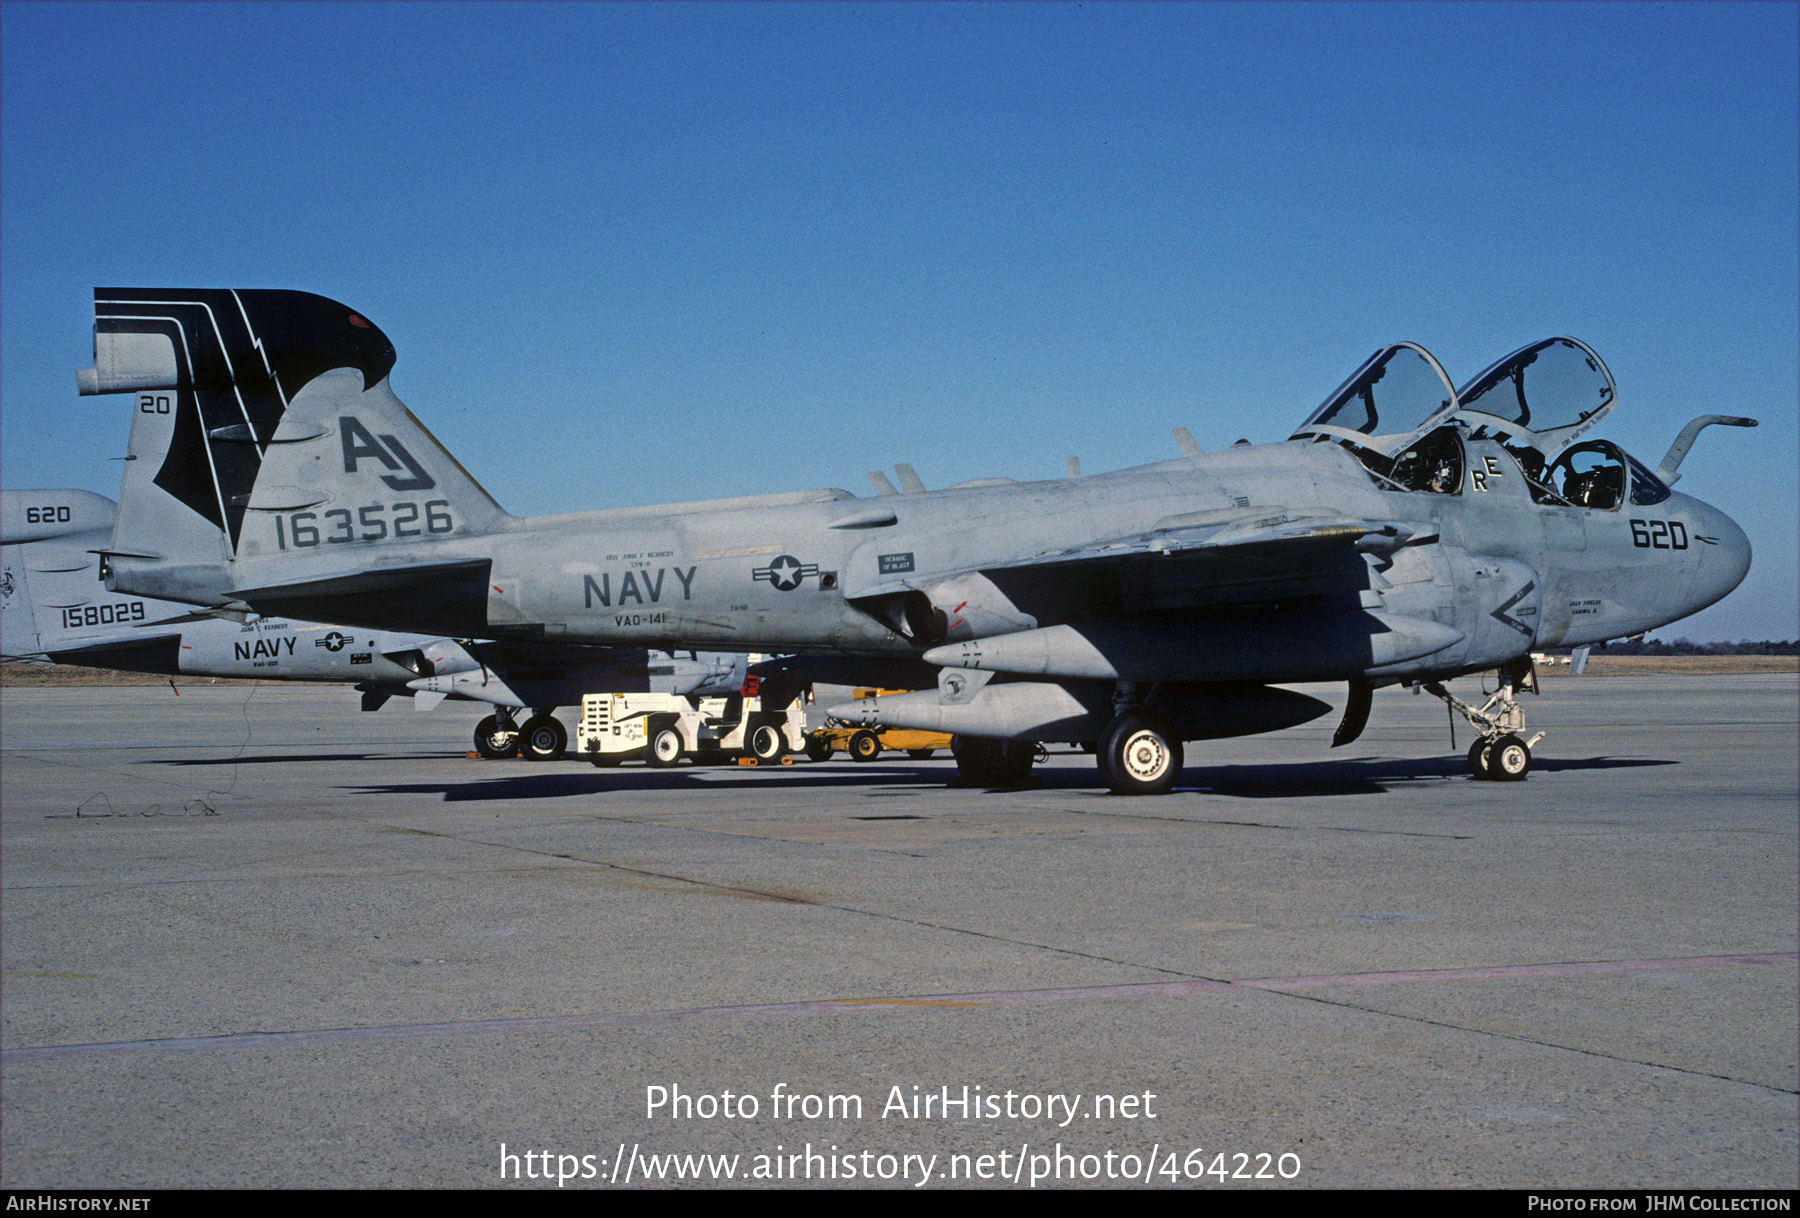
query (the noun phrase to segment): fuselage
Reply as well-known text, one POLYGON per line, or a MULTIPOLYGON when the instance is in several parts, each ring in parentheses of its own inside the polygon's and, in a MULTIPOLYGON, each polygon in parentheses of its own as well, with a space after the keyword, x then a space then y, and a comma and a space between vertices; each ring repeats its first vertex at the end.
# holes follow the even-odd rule
MULTIPOLYGON (((494 532, 410 546, 412 562, 491 559, 486 620, 496 630, 570 642, 879 655, 917 653, 924 644, 988 637, 1048 624, 1001 593, 980 570, 1145 532, 1170 519, 1234 510, 1402 522, 1415 527, 1417 539, 1374 570, 1363 604, 1455 628, 1466 641, 1404 671, 1442 672, 1492 665, 1540 647, 1589 644, 1662 626, 1705 607, 1734 588, 1749 566, 1749 542, 1725 514, 1694 498, 1671 493, 1654 505, 1621 504, 1610 511, 1534 501, 1516 459, 1496 442, 1465 441, 1461 482, 1438 492, 1388 490, 1337 444, 1296 442, 1240 447, 1082 478, 955 487, 932 492, 859 499, 839 491, 530 518, 507 518, 494 532), (943 614, 940 633, 926 641, 883 601, 919 591, 943 614)), ((378 540, 297 552, 291 540, 317 518, 292 512, 247 526, 238 555, 238 586, 254 585, 259 556, 282 558, 281 579, 294 580, 296 558, 366 566, 387 548, 378 540)))

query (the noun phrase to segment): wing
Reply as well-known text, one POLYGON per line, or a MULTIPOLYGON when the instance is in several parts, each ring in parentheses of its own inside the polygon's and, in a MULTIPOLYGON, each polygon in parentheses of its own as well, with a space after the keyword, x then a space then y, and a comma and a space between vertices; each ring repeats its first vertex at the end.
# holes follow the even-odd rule
POLYGON ((1145 533, 1080 546, 983 568, 988 570, 1088 563, 1106 563, 1138 555, 1160 557, 1207 551, 1230 551, 1241 557, 1273 560, 1312 549, 1336 547, 1353 542, 1359 550, 1390 551, 1422 535, 1421 526, 1394 521, 1373 521, 1300 514, 1279 507, 1258 509, 1254 514, 1201 513, 1165 519, 1145 533))
POLYGON ((984 620, 958 631, 965 619, 946 616, 937 629, 942 643, 923 653, 927 663, 1040 677, 1138 681, 1265 682, 1363 678, 1395 665, 1444 652, 1464 637, 1449 625, 1387 612, 1380 590, 1388 586, 1373 560, 1407 545, 1434 542, 1438 534, 1428 526, 1266 510, 1227 519, 1167 519, 1147 532, 988 567, 934 585, 929 591, 940 613, 948 610, 946 593, 972 591, 978 579, 1000 593, 1006 605, 956 607, 984 620), (1010 629, 991 628, 1010 613, 1010 629))
POLYGON ((1387 555, 1405 545, 1435 540, 1435 530, 1416 524, 1304 514, 1266 507, 1251 514, 1204 513, 1167 519, 1146 532, 980 568, 1016 607, 1043 622, 1091 619, 1159 610, 1219 608, 1320 598, 1351 597, 1371 586, 1364 554, 1387 555))

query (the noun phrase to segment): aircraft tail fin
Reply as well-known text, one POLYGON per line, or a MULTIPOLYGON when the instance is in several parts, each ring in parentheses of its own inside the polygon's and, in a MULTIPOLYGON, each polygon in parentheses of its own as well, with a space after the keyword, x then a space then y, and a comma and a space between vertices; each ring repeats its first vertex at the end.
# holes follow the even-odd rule
MULTIPOLYGON (((102 496, 80 489, 0 490, 0 658, 42 662, 49 638, 65 624, 68 612, 89 604, 99 584, 88 582, 99 574, 99 559, 87 550, 104 545, 114 519, 114 503, 102 496)), ((113 621, 113 610, 108 608, 107 621, 113 621)))
POLYGON ((208 289, 95 289, 94 367, 76 374, 81 394, 131 393, 132 427, 110 557, 116 588, 193 603, 230 604, 233 590, 367 567, 390 547, 489 532, 507 515, 391 392, 387 377, 396 359, 392 343, 374 324, 335 300, 297 291, 208 289))
POLYGON ((0 490, 0 544, 26 544, 111 528, 115 516, 115 503, 103 496, 80 489, 54 489, 50 490, 0 490))
POLYGON ((85 490, 0 491, 0 510, 6 544, 0 544, 0 628, 5 658, 166 673, 178 672, 179 631, 157 630, 171 605, 111 592, 105 587, 106 565, 100 554, 109 541, 114 515, 113 501, 85 490))
POLYGON ((22 548, 16 545, 0 545, 0 659, 44 662, 30 589, 29 578, 24 566, 22 548))

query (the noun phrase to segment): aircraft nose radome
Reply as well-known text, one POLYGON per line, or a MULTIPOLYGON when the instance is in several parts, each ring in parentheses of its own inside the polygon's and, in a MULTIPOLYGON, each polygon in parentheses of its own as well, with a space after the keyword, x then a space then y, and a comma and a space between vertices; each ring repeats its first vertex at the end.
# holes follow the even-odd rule
POLYGON ((1742 582, 1750 568, 1752 549, 1748 537, 1735 521, 1718 509, 1696 501, 1702 530, 1697 535, 1702 550, 1700 566, 1690 592, 1691 605, 1687 612, 1696 612, 1724 598, 1742 582))

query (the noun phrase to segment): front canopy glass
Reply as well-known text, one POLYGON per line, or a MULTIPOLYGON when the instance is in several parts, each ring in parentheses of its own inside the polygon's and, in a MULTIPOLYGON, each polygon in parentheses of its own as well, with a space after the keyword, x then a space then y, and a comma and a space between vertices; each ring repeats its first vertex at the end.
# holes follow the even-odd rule
POLYGON ((1586 441, 1567 448, 1547 465, 1536 450, 1520 445, 1509 445, 1507 450, 1519 463, 1535 503, 1588 508, 1596 510, 1617 510, 1626 503, 1642 506, 1653 505, 1667 500, 1672 492, 1648 468, 1608 441, 1586 441))
POLYGON ((1311 414, 1290 439, 1333 436, 1389 454, 1454 404, 1454 395, 1447 376, 1434 358, 1420 346, 1402 342, 1379 349, 1311 414))

